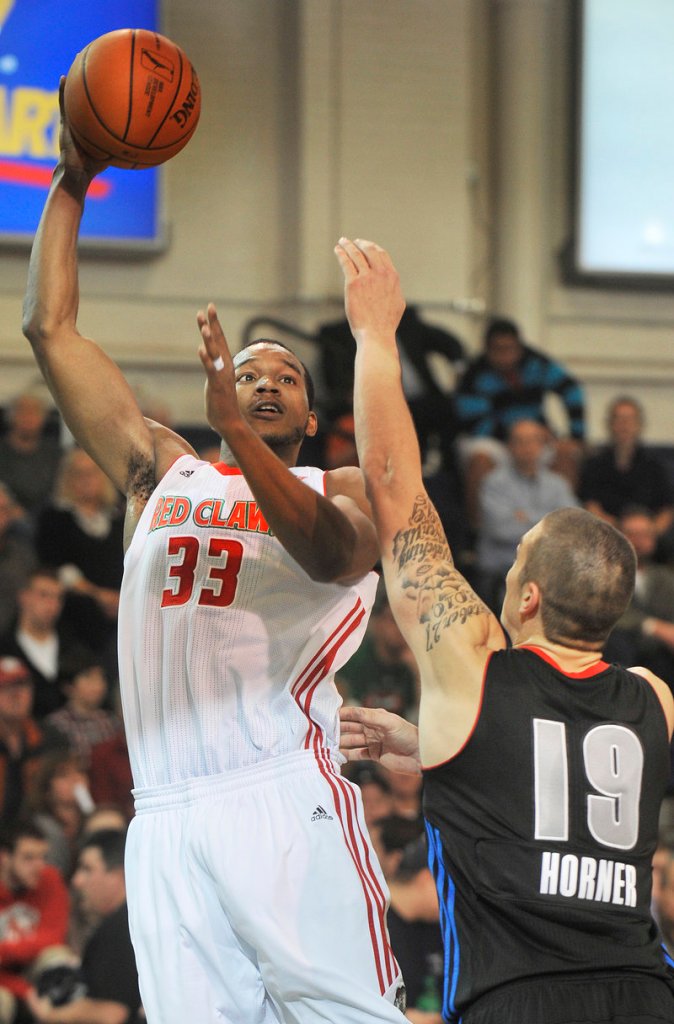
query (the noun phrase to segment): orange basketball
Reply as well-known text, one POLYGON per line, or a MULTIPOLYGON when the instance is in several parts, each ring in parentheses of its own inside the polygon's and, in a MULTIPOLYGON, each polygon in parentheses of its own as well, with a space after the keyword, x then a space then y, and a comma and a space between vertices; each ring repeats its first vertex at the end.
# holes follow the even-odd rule
POLYGON ((157 165, 176 155, 191 138, 198 123, 201 105, 201 91, 196 71, 181 48, 166 37, 146 29, 120 29, 100 36, 87 45, 76 57, 66 77, 64 97, 66 115, 75 141, 90 155, 100 160, 108 160, 115 166, 134 169, 157 165))

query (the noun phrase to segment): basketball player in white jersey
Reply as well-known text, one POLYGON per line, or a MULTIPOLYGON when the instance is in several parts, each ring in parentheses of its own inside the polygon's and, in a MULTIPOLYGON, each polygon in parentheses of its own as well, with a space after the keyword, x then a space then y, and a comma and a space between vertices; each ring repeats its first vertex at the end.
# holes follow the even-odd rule
POLYGON ((62 123, 61 153, 32 251, 23 325, 41 369, 71 432, 127 497, 125 575, 120 600, 119 635, 120 680, 137 807, 127 845, 128 903, 145 1011, 150 1024, 270 1024, 399 1022, 404 991, 385 927, 387 889, 366 832, 358 789, 339 776, 338 698, 332 675, 355 650, 365 629, 375 590, 376 540, 359 471, 294 468, 303 437, 316 431, 304 367, 290 351, 274 342, 255 343, 232 360, 213 305, 199 315, 209 421, 224 440, 222 463, 200 462, 189 444, 169 430, 144 419, 120 371, 96 344, 78 333, 77 233, 89 183, 103 167, 82 155, 62 123))

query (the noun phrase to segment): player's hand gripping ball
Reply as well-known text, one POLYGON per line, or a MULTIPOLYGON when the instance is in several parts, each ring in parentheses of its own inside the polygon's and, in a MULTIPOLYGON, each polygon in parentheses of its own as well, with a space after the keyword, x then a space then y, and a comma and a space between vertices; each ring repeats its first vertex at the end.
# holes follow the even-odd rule
POLYGON ((180 47, 162 35, 146 29, 119 29, 96 38, 77 55, 67 75, 64 94, 65 111, 72 134, 78 145, 93 158, 108 161, 115 166, 134 169, 158 165, 177 154, 191 138, 198 124, 201 106, 201 91, 196 71, 180 47))

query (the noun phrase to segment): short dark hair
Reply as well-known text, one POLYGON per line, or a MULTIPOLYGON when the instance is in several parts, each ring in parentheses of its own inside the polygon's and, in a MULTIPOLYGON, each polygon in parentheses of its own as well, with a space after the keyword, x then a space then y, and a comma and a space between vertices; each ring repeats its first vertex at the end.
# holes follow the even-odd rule
POLYGON ((373 825, 379 829, 380 842, 387 853, 404 850, 410 843, 414 841, 422 834, 423 826, 421 819, 410 819, 394 813, 377 820, 373 825))
POLYGON ((346 764, 342 771, 349 780, 361 788, 366 785, 374 785, 378 787, 383 794, 390 795, 392 792, 392 788, 388 780, 379 766, 375 763, 367 761, 353 761, 346 764))
POLYGON ((75 646, 65 654, 59 667, 58 679, 59 685, 71 685, 78 676, 95 668, 100 668, 105 673, 102 658, 90 649, 80 646, 75 646))
POLYGON ((648 506, 641 504, 635 503, 626 505, 621 511, 618 518, 621 523, 629 518, 636 517, 646 518, 652 522, 654 521, 655 516, 653 511, 648 506))
POLYGON ((120 829, 100 829, 88 835, 80 845, 80 852, 86 849, 93 848, 99 849, 107 870, 112 870, 124 867, 124 860, 126 833, 120 829))
POLYGON ((30 587, 34 580, 44 578, 60 583, 60 577, 59 570, 55 567, 44 565, 38 565, 29 571, 25 579, 22 589, 24 590, 30 587))
POLYGON ((500 335, 513 335, 521 344, 522 342, 519 327, 514 321, 504 318, 493 318, 487 326, 484 336, 484 344, 487 349, 494 338, 500 335))
POLYGON ((644 424, 645 415, 643 406, 639 400, 632 396, 625 394, 617 396, 610 402, 607 415, 609 420, 613 416, 617 407, 623 405, 627 405, 633 408, 639 417, 640 423, 644 424))
POLYGON ((46 841, 46 837, 44 832, 40 826, 30 817, 21 817, 3 825, 0 831, 0 850, 5 850, 13 853, 21 839, 28 838, 41 841, 46 841))
POLYGON ((248 341, 243 345, 239 351, 242 351, 253 346, 261 344, 272 344, 282 348, 287 351, 297 359, 303 371, 305 383, 305 387, 309 409, 313 412, 315 400, 315 387, 313 379, 310 372, 305 364, 290 347, 281 342, 276 339, 263 337, 248 341))
POLYGON ((627 608, 633 593, 636 568, 636 557, 633 546, 620 531, 585 510, 577 508, 563 508, 548 514, 543 520, 542 530, 530 548, 519 577, 520 586, 530 581, 537 583, 541 592, 541 614, 546 639, 568 646, 584 649, 601 649, 617 621, 627 608))

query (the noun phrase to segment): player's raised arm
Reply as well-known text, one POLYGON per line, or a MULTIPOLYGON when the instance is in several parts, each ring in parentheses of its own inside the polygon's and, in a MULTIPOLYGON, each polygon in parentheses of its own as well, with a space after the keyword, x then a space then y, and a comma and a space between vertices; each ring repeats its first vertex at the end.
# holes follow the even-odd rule
POLYGON ((505 637, 496 619, 456 569, 439 517, 424 488, 417 438, 401 386, 401 369, 394 335, 404 306, 397 273, 387 253, 372 242, 340 240, 335 251, 345 277, 346 312, 357 345, 354 402, 358 451, 377 530, 389 599, 399 624, 419 663, 422 682, 422 760, 427 763, 445 758, 461 746, 477 714, 483 670, 489 651, 505 646, 505 637))
POLYGON ((106 166, 85 156, 74 144, 63 115, 63 79, 61 85, 61 152, 32 249, 24 308, 23 329, 33 348, 37 361, 59 409, 77 442, 84 447, 124 494, 134 490, 133 476, 154 474, 154 455, 151 435, 131 390, 115 363, 92 341, 82 336, 77 329, 79 295, 77 249, 79 228, 87 191, 92 179, 106 166))
POLYGON ((208 421, 223 439, 236 464, 242 470, 271 529, 289 553, 315 581, 347 583, 361 577, 373 567, 379 551, 360 472, 352 469, 326 474, 326 494, 319 494, 291 473, 305 433, 315 433, 316 417, 309 407, 303 368, 293 353, 272 342, 264 342, 232 357, 213 304, 197 315, 202 338, 200 357, 206 373, 206 408, 208 421))

